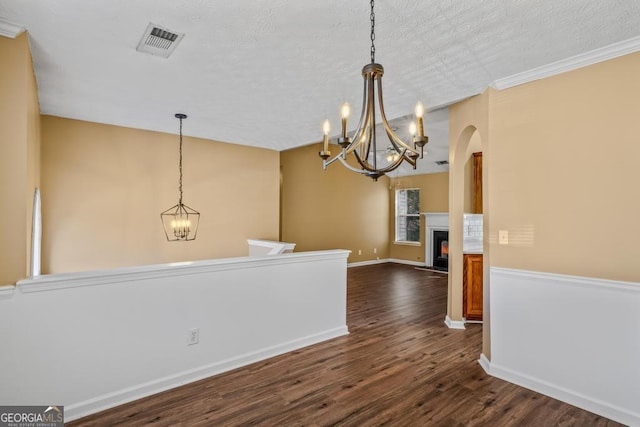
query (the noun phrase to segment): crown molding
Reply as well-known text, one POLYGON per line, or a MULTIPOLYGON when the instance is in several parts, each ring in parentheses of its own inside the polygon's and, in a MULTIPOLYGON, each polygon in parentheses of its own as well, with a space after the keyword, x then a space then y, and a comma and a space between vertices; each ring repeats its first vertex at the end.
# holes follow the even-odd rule
POLYGON ((640 51, 640 36, 639 36, 600 48, 564 59, 520 73, 496 80, 490 86, 499 90, 505 89, 526 83, 580 68, 635 52, 640 51))
POLYGON ((11 38, 15 38, 20 34, 25 31, 25 27, 21 24, 13 23, 4 19, 0 18, 0 36, 11 38))

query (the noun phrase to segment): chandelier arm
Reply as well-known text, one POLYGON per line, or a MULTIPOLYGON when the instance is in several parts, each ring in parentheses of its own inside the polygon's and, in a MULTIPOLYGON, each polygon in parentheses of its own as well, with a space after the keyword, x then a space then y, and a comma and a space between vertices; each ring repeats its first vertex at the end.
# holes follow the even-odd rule
MULTIPOLYGON (((415 166, 415 160, 414 160, 403 155, 404 156, 400 156, 398 160, 388 167, 381 170, 385 173, 392 171, 398 168, 404 161, 408 161, 413 166, 415 166)), ((403 154, 406 153, 406 149, 405 151, 404 149, 403 154)))
POLYGON ((353 137, 352 142, 347 148, 345 152, 345 155, 349 154, 357 148, 363 142, 361 137, 363 132, 366 128, 368 124, 368 118, 366 113, 367 109, 367 102, 368 80, 365 76, 364 80, 363 99, 361 113, 360 118, 353 137))
POLYGON ((409 151, 414 153, 419 154, 418 151, 408 145, 399 138, 392 129, 388 122, 384 109, 383 101, 381 77, 378 82, 378 100, 380 107, 380 113, 385 130, 390 140, 395 147, 399 146, 409 151))
POLYGON ((376 124, 375 117, 375 93, 375 80, 372 74, 369 77, 370 80, 368 102, 369 100, 371 118, 370 121, 371 125, 369 129, 369 135, 368 142, 366 145, 366 154, 363 159, 368 159, 370 155, 371 150, 373 147, 373 162, 372 162, 374 169, 377 169, 377 158, 375 154, 377 146, 376 141, 376 135, 375 128, 376 124))
POLYGON ((356 159, 363 169, 370 172, 377 172, 377 171, 374 166, 369 163, 366 159, 367 158, 362 158, 356 151, 354 154, 356 159))
POLYGON ((371 142, 372 128, 375 128, 375 122, 373 118, 371 104, 371 103, 368 97, 367 110, 367 126, 363 132, 363 136, 361 140, 360 152, 359 154, 362 159, 367 159, 369 154, 369 149, 371 142))
MULTIPOLYGON (((366 145, 369 138, 369 127, 365 127, 363 130, 362 137, 359 142, 360 142, 358 146, 360 156, 363 158, 366 145)), ((354 153, 358 153, 358 151, 354 151, 354 153)))
MULTIPOLYGON (((363 168, 365 169, 358 169, 350 165, 346 162, 346 160, 339 156, 335 157, 348 169, 354 172, 362 174, 366 174, 368 172, 376 172, 369 169, 363 168)), ((356 152, 356 158, 359 159, 359 158, 356 152)), ((331 159, 334 160, 336 159, 331 159)))
POLYGON ((403 153, 404 160, 408 162, 413 168, 414 170, 416 167, 416 157, 411 157, 407 154, 407 150, 404 150, 403 153))
POLYGON ((357 151, 355 154, 356 159, 363 169, 369 172, 380 173, 384 174, 392 171, 399 167, 404 161, 408 161, 412 166, 415 166, 415 160, 410 158, 405 155, 406 151, 407 150, 403 150, 401 155, 393 163, 386 167, 381 169, 376 168, 368 162, 358 156, 357 151))
POLYGON ((342 157, 342 152, 339 153, 334 156, 334 157, 327 160, 323 160, 323 169, 325 169, 326 171, 327 166, 328 166, 333 163, 337 160, 342 159, 340 160, 344 160, 343 155, 342 157))
POLYGON ((385 128, 386 133, 397 152, 399 152, 403 150, 415 153, 419 153, 417 150, 409 146, 396 135, 386 121, 383 121, 385 128))
POLYGON ((366 175, 368 175, 371 173, 377 173, 384 174, 390 172, 394 170, 400 166, 404 160, 402 156, 392 164, 387 167, 382 169, 378 169, 372 168, 370 164, 360 158, 356 151, 355 156, 359 163, 362 167, 362 169, 358 169, 348 164, 342 157, 338 156, 331 160, 338 160, 348 169, 354 172, 366 175))

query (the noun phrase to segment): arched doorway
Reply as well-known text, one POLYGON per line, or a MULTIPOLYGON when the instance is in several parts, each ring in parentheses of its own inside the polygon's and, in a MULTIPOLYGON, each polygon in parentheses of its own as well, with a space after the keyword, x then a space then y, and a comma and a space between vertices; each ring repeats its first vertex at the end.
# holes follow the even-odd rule
MULTIPOLYGON (((479 130, 473 125, 468 125, 461 131, 456 139, 452 140, 453 146, 450 150, 449 227, 449 236, 450 254, 448 300, 446 324, 450 327, 463 329, 465 322, 463 315, 463 264, 464 214, 475 211, 472 207, 473 179, 471 170, 473 161, 474 153, 484 153, 486 149, 486 143, 483 139, 479 130)), ((483 234, 481 246, 484 260, 483 269, 483 353, 487 354, 489 350, 489 307, 488 248, 486 233, 488 221, 487 217, 488 195, 486 191, 487 171, 486 158, 483 154, 482 180, 482 208, 483 234)))

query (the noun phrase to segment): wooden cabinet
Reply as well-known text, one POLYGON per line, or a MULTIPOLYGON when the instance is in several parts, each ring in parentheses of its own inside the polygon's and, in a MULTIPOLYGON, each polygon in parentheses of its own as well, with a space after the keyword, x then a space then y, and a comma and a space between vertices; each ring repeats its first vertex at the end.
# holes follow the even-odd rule
POLYGON ((474 152, 473 155, 473 190, 472 207, 473 213, 479 214, 483 213, 483 206, 482 183, 482 152, 474 152))
POLYGON ((463 316, 468 320, 482 320, 483 310, 483 254, 464 254, 463 259, 463 316))

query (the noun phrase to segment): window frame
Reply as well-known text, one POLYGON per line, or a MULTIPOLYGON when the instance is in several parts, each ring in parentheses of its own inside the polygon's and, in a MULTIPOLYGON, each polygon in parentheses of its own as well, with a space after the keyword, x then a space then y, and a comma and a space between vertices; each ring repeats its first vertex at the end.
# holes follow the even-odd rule
MULTIPOLYGON (((421 246, 421 233, 420 214, 420 188, 402 188, 395 190, 395 208, 394 217, 395 227, 394 244, 417 246, 421 246), (409 218, 409 217, 418 218, 418 235, 417 240, 403 240, 399 239, 400 234, 400 217, 409 218), (410 191, 417 191, 418 195, 418 213, 400 213, 400 205, 399 196, 400 192, 407 192, 410 191)), ((407 231, 405 225, 404 233, 407 238, 407 231)))

